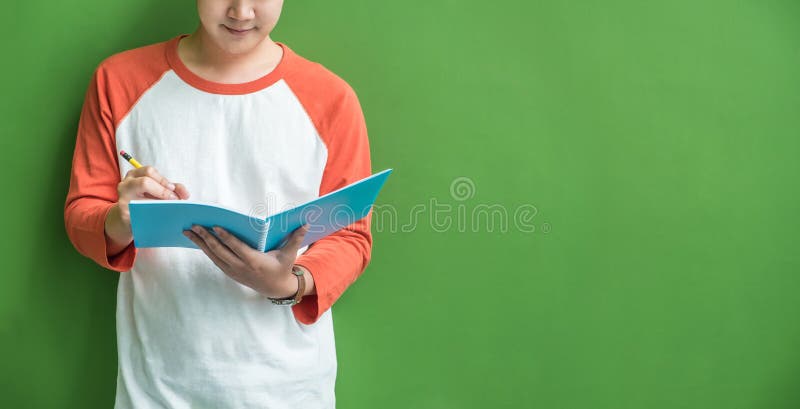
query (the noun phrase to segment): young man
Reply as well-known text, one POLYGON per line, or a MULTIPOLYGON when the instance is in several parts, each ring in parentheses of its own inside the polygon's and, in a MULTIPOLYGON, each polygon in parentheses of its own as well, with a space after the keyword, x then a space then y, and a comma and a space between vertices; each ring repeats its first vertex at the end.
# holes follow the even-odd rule
POLYGON ((370 215, 313 245, 299 248, 305 231, 299 228, 284 249, 262 254, 221 230, 211 235, 207 226, 184 232, 202 249, 166 248, 137 249, 133 246, 128 205, 131 199, 188 199, 216 202, 260 217, 312 199, 372 174, 365 122, 356 95, 348 84, 319 64, 308 61, 269 36, 281 13, 282 0, 197 0, 200 25, 194 33, 110 56, 98 66, 89 85, 80 120, 65 211, 66 232, 78 251, 106 268, 120 272, 117 303, 118 368, 116 408, 335 408, 334 388, 337 364, 330 307, 367 267, 371 252, 370 215), (136 169, 118 157, 119 150, 127 150, 148 166, 136 169))

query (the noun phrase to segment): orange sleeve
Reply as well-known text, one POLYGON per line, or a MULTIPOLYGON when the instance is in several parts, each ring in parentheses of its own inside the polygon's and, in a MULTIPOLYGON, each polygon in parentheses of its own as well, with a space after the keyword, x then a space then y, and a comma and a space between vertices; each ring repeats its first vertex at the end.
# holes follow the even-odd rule
POLYGON ((121 272, 130 270, 133 266, 137 251, 132 243, 120 253, 113 255, 108 254, 108 242, 105 233, 105 219, 112 206, 118 201, 117 187, 120 181, 120 168, 116 151, 116 129, 138 100, 169 69, 164 53, 165 43, 159 43, 111 55, 100 63, 94 72, 86 93, 80 116, 71 169, 70 184, 64 208, 65 227, 70 240, 79 253, 90 258, 105 268, 121 272))
POLYGON ((136 254, 136 249, 132 244, 120 253, 111 257, 108 253, 104 224, 107 214, 118 199, 117 186, 121 179, 116 154, 115 135, 115 123, 111 107, 107 72, 101 65, 94 73, 86 94, 79 121, 76 143, 73 156, 69 190, 67 195, 64 212, 66 230, 70 240, 79 253, 90 258, 105 268, 121 272, 131 270, 136 254))
MULTIPOLYGON (((295 264, 306 268, 313 275, 317 294, 305 297, 302 302, 292 307, 294 315, 299 322, 309 324, 316 322, 323 313, 333 305, 350 285, 357 279, 367 266, 371 257, 372 239, 370 228, 372 210, 366 217, 310 245, 306 252, 297 257, 295 264)), ((323 174, 319 194, 323 195, 371 175, 371 167, 369 145, 364 117, 356 93, 347 85, 343 92, 339 92, 332 109, 324 114, 317 114, 318 106, 309 105, 306 107, 313 118, 328 150, 327 162, 323 174)), ((321 92, 318 87, 315 92, 321 92)))

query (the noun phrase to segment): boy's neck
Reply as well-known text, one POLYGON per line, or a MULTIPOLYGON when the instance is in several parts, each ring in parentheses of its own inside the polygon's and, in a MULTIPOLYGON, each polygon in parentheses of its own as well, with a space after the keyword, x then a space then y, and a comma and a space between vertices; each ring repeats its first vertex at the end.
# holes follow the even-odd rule
POLYGON ((268 36, 257 46, 247 53, 231 54, 220 48, 208 37, 200 26, 193 34, 182 39, 178 45, 179 58, 194 73, 210 81, 225 83, 240 83, 252 81, 264 76, 273 70, 282 59, 283 49, 268 36))

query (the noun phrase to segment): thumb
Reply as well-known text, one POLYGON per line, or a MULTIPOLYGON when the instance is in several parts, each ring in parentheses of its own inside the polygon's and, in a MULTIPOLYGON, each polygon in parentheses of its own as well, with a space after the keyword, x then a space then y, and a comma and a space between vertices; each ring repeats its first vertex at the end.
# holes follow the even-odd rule
POLYGON ((288 243, 287 242, 287 247, 292 247, 295 253, 299 250, 306 235, 309 229, 308 224, 303 224, 292 233, 288 243))
POLYGON ((287 239, 284 245, 280 248, 280 253, 286 255, 288 254, 292 261, 297 255, 297 253, 301 247, 303 241, 309 228, 307 223, 298 228, 293 231, 287 239))
POLYGON ((179 198, 185 200, 189 198, 190 194, 186 186, 181 183, 174 183, 175 187, 174 191, 179 198))

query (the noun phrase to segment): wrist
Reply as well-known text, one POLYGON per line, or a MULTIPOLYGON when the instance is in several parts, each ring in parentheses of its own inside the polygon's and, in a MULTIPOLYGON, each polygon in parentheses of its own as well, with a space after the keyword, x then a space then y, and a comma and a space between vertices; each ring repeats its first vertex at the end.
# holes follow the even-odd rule
POLYGON ((284 289, 280 291, 280 295, 276 297, 267 296, 274 304, 283 305, 292 305, 300 303, 306 290, 304 270, 293 266, 290 274, 286 275, 286 280, 279 286, 284 289))
POLYGON ((132 232, 130 224, 129 218, 124 215, 119 203, 115 203, 111 207, 106 216, 104 223, 104 228, 107 244, 107 250, 109 254, 115 254, 125 249, 133 240, 132 232))
POLYGON ((284 275, 283 283, 281 285, 281 290, 278 294, 278 296, 272 298, 294 298, 299 290, 299 283, 297 278, 291 271, 284 275))

